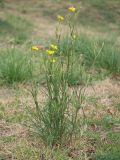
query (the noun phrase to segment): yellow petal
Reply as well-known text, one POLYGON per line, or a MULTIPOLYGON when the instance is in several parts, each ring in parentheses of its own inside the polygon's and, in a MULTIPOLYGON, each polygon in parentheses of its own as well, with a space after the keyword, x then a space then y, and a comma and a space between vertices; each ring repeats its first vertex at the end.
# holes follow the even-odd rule
POLYGON ((46 50, 46 53, 50 55, 53 55, 55 52, 56 51, 50 50, 46 50))
POLYGON ((63 21, 64 19, 64 17, 60 15, 59 16, 58 14, 57 19, 63 21))
POLYGON ((40 49, 36 46, 32 46, 32 50, 34 50, 38 51, 40 49))
POLYGON ((76 10, 76 8, 74 7, 69 7, 68 10, 72 12, 75 12, 76 10))
POLYGON ((59 49, 58 48, 58 46, 53 44, 51 44, 50 47, 55 50, 59 49))

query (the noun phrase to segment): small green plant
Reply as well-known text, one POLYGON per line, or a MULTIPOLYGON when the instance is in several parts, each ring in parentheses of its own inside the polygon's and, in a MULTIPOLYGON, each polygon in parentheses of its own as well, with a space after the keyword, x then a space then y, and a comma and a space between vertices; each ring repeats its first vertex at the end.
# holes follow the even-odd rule
MULTIPOLYGON (((70 74, 72 74, 75 61, 74 60, 74 42, 76 37, 76 33, 74 19, 75 18, 77 13, 76 8, 72 7, 69 8, 70 13, 68 16, 64 17, 59 15, 58 18, 57 16, 59 22, 57 27, 56 30, 56 41, 52 44, 49 47, 43 54, 44 62, 44 67, 46 83, 46 92, 47 98, 46 102, 44 106, 41 106, 38 102, 37 98, 38 92, 38 88, 37 84, 33 87, 32 91, 32 95, 35 103, 36 108, 36 112, 32 114, 34 127, 35 127, 35 131, 39 134, 45 144, 53 147, 57 145, 67 144, 71 143, 74 136, 78 130, 77 126, 79 109, 80 110, 81 109, 84 98, 83 94, 84 94, 83 86, 78 90, 74 89, 70 89, 69 86, 70 74), (60 44, 61 44, 61 32, 62 26, 61 28, 62 23, 65 19, 69 27, 69 37, 71 44, 69 49, 66 49, 64 53, 62 52, 60 44)), ((33 46, 34 51, 39 49, 35 46, 33 46)))
POLYGON ((25 81, 31 78, 32 76, 32 66, 30 57, 26 54, 22 53, 23 51, 19 49, 13 48, 9 49, 4 50, 6 51, 0 51, 3 53, 0 53, 0 78, 4 81, 9 84, 13 84, 15 82, 20 82, 25 81))

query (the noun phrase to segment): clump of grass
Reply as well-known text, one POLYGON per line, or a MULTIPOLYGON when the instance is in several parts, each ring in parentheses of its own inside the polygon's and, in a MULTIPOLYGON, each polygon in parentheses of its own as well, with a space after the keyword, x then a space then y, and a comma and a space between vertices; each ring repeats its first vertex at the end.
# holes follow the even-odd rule
POLYGON ((111 72, 120 72, 120 59, 119 48, 118 48, 113 45, 108 44, 106 43, 101 54, 98 59, 98 63, 99 63, 98 65, 103 68, 106 69, 111 72))
MULTIPOLYGON (((92 39, 88 37, 84 34, 80 34, 76 39, 74 45, 74 54, 77 56, 83 55, 84 57, 84 62, 88 67, 92 66, 93 68, 93 63, 96 68, 102 68, 107 70, 110 72, 120 72, 120 57, 119 50, 120 50, 115 44, 113 41, 114 40, 109 41, 106 39, 96 39, 94 38, 92 39)), ((66 49, 66 48, 70 48, 71 43, 69 39, 68 41, 68 37, 64 37, 61 43, 61 48, 63 52, 64 54, 66 49)))
POLYGON ((26 55, 28 54, 23 53, 23 51, 19 49, 13 48, 9 49, 7 49, 3 51, 1 51, 0 56, 0 77, 2 80, 3 81, 9 84, 12 84, 16 82, 21 82, 31 79, 32 75, 32 66, 30 56, 26 55))

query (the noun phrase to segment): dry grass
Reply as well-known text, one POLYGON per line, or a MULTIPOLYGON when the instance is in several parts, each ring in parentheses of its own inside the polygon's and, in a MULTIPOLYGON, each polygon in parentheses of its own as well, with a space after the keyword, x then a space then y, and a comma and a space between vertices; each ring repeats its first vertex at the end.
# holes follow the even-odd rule
MULTIPOLYGON (((30 86, 24 86, 20 85, 17 90, 10 89, 2 87, 0 90, 0 105, 4 108, 3 112, 3 116, 0 123, 1 150, 0 152, 7 157, 6 160, 12 159, 14 155, 15 156, 17 156, 21 153, 18 152, 18 148, 21 147, 21 152, 25 150, 27 147, 30 149, 33 147, 34 150, 37 150, 35 155, 38 156, 39 148, 40 147, 42 152, 44 147, 33 138, 30 135, 28 131, 28 127, 26 127, 24 121, 26 121, 28 116, 26 112, 26 106, 30 106, 29 107, 34 109, 34 104, 29 91, 30 90, 30 86), (19 115, 21 115, 22 116, 17 119, 16 117, 19 115), (33 142, 35 146, 31 146, 32 144, 33 142)), ((92 143, 90 139, 86 137, 83 133, 89 130, 96 130, 99 135, 100 133, 101 141, 103 141, 103 143, 107 133, 101 125, 101 127, 95 123, 96 120, 100 122, 102 118, 107 115, 112 115, 113 118, 118 119, 119 119, 120 113, 114 106, 120 101, 120 94, 119 80, 118 82, 110 79, 107 79, 101 82, 97 82, 91 87, 86 88, 86 93, 87 97, 84 111, 87 118, 89 120, 92 122, 91 127, 82 125, 81 130, 80 143, 79 145, 79 141, 75 141, 69 149, 69 154, 74 157, 83 153, 91 152, 95 152, 96 149, 94 147, 91 143, 92 143), (84 146, 81 150, 81 153, 78 148, 77 150, 72 148, 77 148, 80 144, 84 146)), ((44 87, 41 87, 39 91, 38 98, 40 104, 44 103, 46 98, 45 89, 44 87)), ((119 131, 119 127, 113 126, 114 131, 119 131)), ((26 156, 24 152, 22 156, 26 156)))

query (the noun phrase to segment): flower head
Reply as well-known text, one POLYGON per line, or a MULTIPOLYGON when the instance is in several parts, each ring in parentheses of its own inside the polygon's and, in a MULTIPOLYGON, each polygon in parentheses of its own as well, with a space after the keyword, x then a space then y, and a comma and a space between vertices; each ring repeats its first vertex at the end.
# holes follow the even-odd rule
POLYGON ((63 21, 64 20, 64 16, 58 15, 57 18, 58 20, 63 21))
POLYGON ((58 48, 58 46, 53 44, 50 45, 50 46, 53 50, 57 50, 58 48))
POLYGON ((52 55, 56 52, 53 50, 46 50, 46 52, 48 55, 52 55))
POLYGON ((75 12, 76 10, 76 8, 72 6, 73 7, 69 7, 68 10, 71 12, 75 12))
POLYGON ((32 50, 34 50, 38 51, 40 49, 36 46, 32 46, 32 50))

